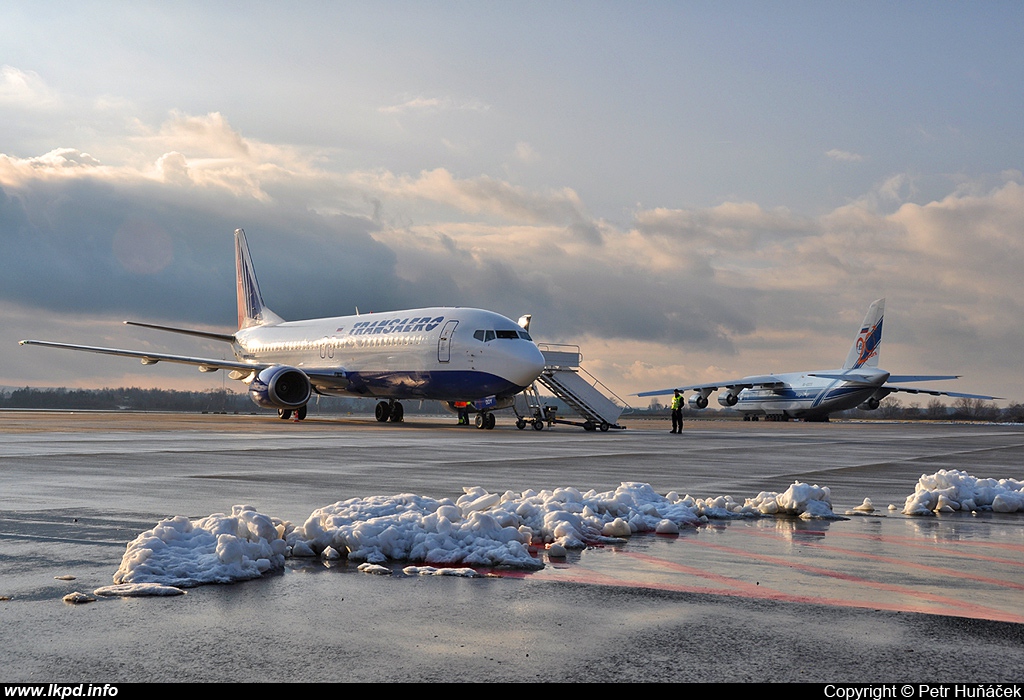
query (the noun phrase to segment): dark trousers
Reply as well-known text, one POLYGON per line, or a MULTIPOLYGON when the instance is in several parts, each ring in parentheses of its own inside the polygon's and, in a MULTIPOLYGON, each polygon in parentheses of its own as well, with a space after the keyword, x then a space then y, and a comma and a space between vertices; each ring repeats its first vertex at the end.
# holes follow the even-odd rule
POLYGON ((683 427, 682 410, 681 408, 679 409, 674 409, 671 411, 672 427, 672 432, 681 432, 683 427))

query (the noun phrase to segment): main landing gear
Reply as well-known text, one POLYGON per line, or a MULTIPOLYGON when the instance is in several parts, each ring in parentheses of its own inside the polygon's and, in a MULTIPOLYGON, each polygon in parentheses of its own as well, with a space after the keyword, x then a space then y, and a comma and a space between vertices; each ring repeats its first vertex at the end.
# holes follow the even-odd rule
MULTIPOLYGON (((301 421, 305 419, 307 415, 307 406, 302 406, 294 410, 295 418, 297 421, 301 421)), ((293 414, 293 409, 278 409, 278 415, 281 420, 288 420, 292 418, 293 414)))
POLYGON ((496 421, 494 414, 488 411, 489 412, 482 412, 477 414, 475 420, 475 426, 479 429, 492 429, 495 427, 496 421))
POLYGON ((404 418, 404 409, 401 403, 392 400, 388 401, 379 401, 375 408, 375 419, 379 422, 388 422, 389 420, 394 423, 403 422, 404 418))

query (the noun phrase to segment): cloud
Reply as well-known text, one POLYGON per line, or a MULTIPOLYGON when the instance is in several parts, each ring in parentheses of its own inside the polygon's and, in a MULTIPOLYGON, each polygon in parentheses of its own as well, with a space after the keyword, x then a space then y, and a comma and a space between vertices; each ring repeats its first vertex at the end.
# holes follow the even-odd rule
POLYGON ((858 154, 838 149, 831 149, 824 154, 828 157, 833 160, 841 162, 862 162, 865 158, 858 154))
POLYGON ((9 65, 2 65, 0 69, 0 105, 36 111, 41 110, 49 111, 61 107, 61 99, 43 80, 38 74, 32 71, 24 71, 9 65))
POLYGON ((532 163, 536 162, 541 158, 538 152, 534 149, 532 145, 524 141, 521 141, 516 144, 514 152, 515 158, 521 162, 526 163, 532 163))
POLYGON ((593 243, 600 243, 599 227, 589 218, 577 193, 569 188, 545 192, 535 192, 492 177, 457 178, 443 167, 429 171, 423 171, 417 176, 399 175, 386 171, 353 173, 349 178, 352 185, 372 192, 374 197, 402 200, 419 199, 446 207, 459 215, 493 217, 504 221, 557 224, 593 243))
POLYGON ((448 97, 427 97, 417 96, 397 104, 378 107, 378 113, 395 115, 399 114, 457 112, 489 112, 490 106, 478 100, 472 99, 459 99, 448 97))

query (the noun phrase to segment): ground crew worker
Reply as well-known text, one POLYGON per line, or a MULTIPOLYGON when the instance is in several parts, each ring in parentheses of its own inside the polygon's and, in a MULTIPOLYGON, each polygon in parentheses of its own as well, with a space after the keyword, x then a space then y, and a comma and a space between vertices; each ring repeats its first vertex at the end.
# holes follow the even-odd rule
POLYGON ((679 391, 675 389, 671 405, 672 433, 681 434, 683 425, 682 415, 683 397, 679 391))

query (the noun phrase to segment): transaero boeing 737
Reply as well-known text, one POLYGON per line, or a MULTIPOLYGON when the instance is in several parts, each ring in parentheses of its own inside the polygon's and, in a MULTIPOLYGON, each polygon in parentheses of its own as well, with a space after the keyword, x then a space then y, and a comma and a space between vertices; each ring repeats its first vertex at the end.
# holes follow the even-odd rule
POLYGON ((696 409, 707 408, 710 393, 722 390, 717 396, 720 406, 734 408, 742 413, 745 420, 758 420, 762 414, 770 420, 802 419, 808 421, 827 421, 830 413, 857 407, 868 410, 876 409, 883 398, 894 392, 990 400, 998 397, 941 391, 901 385, 907 383, 956 379, 959 375, 893 375, 878 367, 885 299, 879 299, 872 303, 841 369, 748 376, 740 379, 691 385, 638 393, 640 397, 670 394, 676 391, 695 391, 688 399, 689 406, 696 409))
POLYGON ((545 366, 543 356, 525 328, 497 313, 479 309, 438 307, 286 322, 264 305, 243 230, 235 230, 238 319, 238 329, 233 335, 125 321, 129 324, 230 343, 237 361, 201 358, 35 340, 20 340, 21 345, 35 345, 138 358, 145 365, 167 362, 197 366, 200 372, 227 370, 231 378, 247 383, 251 399, 260 407, 278 410, 279 417, 304 419, 312 394, 381 398, 376 407, 376 420, 402 422, 405 413, 400 400, 439 400, 452 406, 467 403, 467 410, 478 413, 477 428, 493 428, 496 422, 492 411, 511 406, 516 395, 535 381, 545 366))

